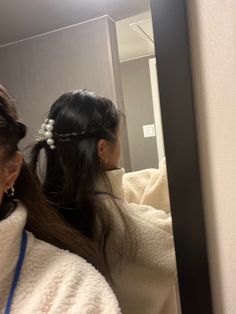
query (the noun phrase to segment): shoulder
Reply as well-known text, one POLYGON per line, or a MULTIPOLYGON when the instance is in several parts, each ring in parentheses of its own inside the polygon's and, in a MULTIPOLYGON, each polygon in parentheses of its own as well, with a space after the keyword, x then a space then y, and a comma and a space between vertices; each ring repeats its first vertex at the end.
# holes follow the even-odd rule
MULTIPOLYGON (((140 231, 140 228, 148 230, 155 229, 159 230, 159 232, 166 232, 166 231, 172 235, 172 219, 170 213, 166 213, 164 210, 158 209, 148 205, 142 204, 133 203, 129 203, 126 201, 121 200, 117 202, 117 203, 122 212, 124 216, 128 217, 130 223, 136 226, 140 231)), ((113 213, 115 217, 119 214, 117 212, 113 213)))
POLYGON ((50 279, 51 276, 60 278, 61 281, 66 282, 71 280, 75 280, 84 286, 92 282, 96 285, 103 287, 109 287, 103 277, 94 267, 81 257, 69 252, 70 251, 63 250, 43 241, 37 239, 30 233, 28 233, 29 243, 29 250, 27 253, 27 261, 28 267, 33 267, 35 272, 42 273, 46 274, 50 279), (49 269, 51 272, 44 272, 49 269))
POLYGON ((42 307, 44 302, 44 309, 49 307, 54 308, 54 313, 65 313, 69 308, 71 313, 84 313, 85 309, 97 310, 97 313, 108 313, 108 309, 113 313, 120 313, 117 301, 110 287, 101 274, 91 265, 82 258, 67 251, 59 249, 49 244, 34 238, 32 234, 28 233, 29 243, 24 270, 25 280, 31 275, 31 282, 28 288, 32 296, 33 291, 31 287, 37 287, 41 289, 35 289, 39 295, 38 300, 41 295, 41 302, 40 306, 42 307))
POLYGON ((122 200, 118 200, 112 201, 112 199, 107 197, 106 199, 107 205, 107 213, 109 217, 113 232, 116 239, 122 239, 124 233, 129 229, 130 231, 130 242, 134 237, 140 245, 141 239, 145 240, 152 238, 155 243, 161 239, 173 245, 172 219, 170 213, 166 213, 164 210, 160 210, 148 205, 132 203, 122 200))
POLYGON ((165 212, 146 205, 140 205, 133 203, 128 203, 124 201, 118 201, 117 204, 120 208, 109 207, 110 216, 112 220, 111 224, 113 227, 109 238, 109 242, 107 248, 109 252, 112 265, 118 259, 117 253, 122 247, 123 243, 125 243, 125 251, 129 259, 129 253, 134 247, 135 251, 135 259, 136 265, 143 265, 144 268, 153 269, 159 274, 165 275, 169 278, 174 278, 176 269, 175 260, 175 254, 173 236, 171 215, 165 212))

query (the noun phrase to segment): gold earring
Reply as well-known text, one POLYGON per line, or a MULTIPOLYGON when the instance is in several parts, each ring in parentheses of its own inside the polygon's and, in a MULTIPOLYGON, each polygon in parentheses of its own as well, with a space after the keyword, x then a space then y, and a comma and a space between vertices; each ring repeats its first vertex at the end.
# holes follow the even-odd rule
POLYGON ((15 189, 16 188, 12 187, 11 188, 5 191, 6 196, 10 198, 13 198, 15 194, 15 189))

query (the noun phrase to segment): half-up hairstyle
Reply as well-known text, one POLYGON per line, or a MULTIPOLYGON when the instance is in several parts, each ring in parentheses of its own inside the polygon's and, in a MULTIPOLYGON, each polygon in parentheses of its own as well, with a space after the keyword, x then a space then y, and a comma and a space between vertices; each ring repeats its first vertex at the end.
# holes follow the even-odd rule
MULTIPOLYGON (((96 185, 98 180, 103 178, 106 185, 108 193, 111 197, 124 224, 126 237, 128 238, 128 223, 118 206, 115 197, 112 196, 112 190, 98 155, 98 140, 103 139, 110 141, 116 141, 121 115, 119 111, 110 99, 100 96, 86 90, 80 90, 78 91, 68 92, 55 101, 51 108, 48 116, 48 120, 54 120, 53 138, 55 145, 55 149, 51 149, 46 140, 36 143, 31 152, 31 160, 30 167, 35 174, 38 167, 39 155, 42 148, 45 150, 46 160, 46 168, 42 182, 43 191, 46 198, 64 217, 69 222, 72 227, 76 228, 92 241, 97 242, 105 260, 107 262, 106 246, 108 237, 114 225, 109 219, 108 211, 109 211, 102 199, 97 196, 96 185), (96 234, 97 226, 100 225, 100 233, 96 234)), ((125 244, 127 239, 123 239, 125 244)))

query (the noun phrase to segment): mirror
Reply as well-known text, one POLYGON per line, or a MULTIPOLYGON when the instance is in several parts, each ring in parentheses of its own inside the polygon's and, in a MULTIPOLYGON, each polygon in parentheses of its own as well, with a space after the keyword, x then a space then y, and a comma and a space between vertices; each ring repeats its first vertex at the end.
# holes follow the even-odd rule
MULTIPOLYGON (((23 21, 17 20, 18 26, 15 30, 0 31, 0 81, 15 97, 19 114, 28 125, 28 135, 22 144, 23 147, 34 141, 36 132, 47 115, 50 105, 64 92, 76 89, 86 88, 99 94, 109 97, 125 115, 125 120, 122 124, 122 147, 121 166, 125 168, 127 172, 125 179, 127 189, 131 185, 131 193, 127 192, 130 203, 133 196, 133 186, 138 182, 144 182, 142 188, 144 192, 149 186, 152 200, 138 205, 146 206, 158 203, 158 197, 162 198, 162 207, 154 206, 161 211, 160 217, 167 215, 170 221, 167 181, 164 186, 158 187, 158 196, 152 190, 161 174, 166 178, 165 161, 158 173, 159 164, 165 156, 157 72, 158 62, 155 52, 150 5, 148 1, 83 1, 77 2, 71 0, 57 6, 51 3, 44 3, 45 7, 29 2, 32 12, 31 20, 23 21), (39 18, 38 9, 46 15, 39 18), (137 176, 132 176, 135 171, 137 176)), ((177 276, 173 274, 167 274, 172 278, 163 279, 163 274, 160 269, 158 282, 148 282, 150 278, 149 270, 143 273, 141 265, 143 261, 141 257, 140 264, 136 268, 129 264, 117 281, 121 288, 116 293, 123 309, 124 294, 128 294, 131 300, 130 305, 124 306, 124 313, 130 314, 161 313, 181 313, 177 294, 177 276), (136 288, 132 281, 132 275, 128 284, 124 277, 133 271, 135 276, 143 278, 140 286, 136 288), (142 295, 146 303, 139 302, 142 295), (148 272, 149 278, 144 277, 148 272), (122 286, 123 279, 126 284, 122 286)), ((168 258, 174 259, 174 246, 173 242, 171 252, 168 251, 170 243, 163 238, 156 240, 163 243, 162 252, 157 252, 157 258, 167 250, 167 254, 160 262, 163 269, 168 268, 168 258)), ((138 245, 145 240, 137 238, 138 245)), ((146 229, 148 222, 145 217, 144 222, 146 229)), ((154 228, 162 230, 162 225, 154 228)), ((8 28, 0 26, 1 30, 8 28)))

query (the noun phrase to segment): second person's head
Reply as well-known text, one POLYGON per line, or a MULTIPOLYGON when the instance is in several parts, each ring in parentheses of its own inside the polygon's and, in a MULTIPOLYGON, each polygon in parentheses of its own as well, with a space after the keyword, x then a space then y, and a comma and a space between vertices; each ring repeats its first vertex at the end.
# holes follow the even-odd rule
POLYGON ((120 113, 112 101, 104 97, 98 96, 94 93, 86 90, 80 90, 66 93, 57 99, 51 108, 48 118, 54 120, 53 137, 58 152, 60 152, 65 162, 69 156, 76 159, 79 164, 86 167, 91 162, 96 169, 111 170, 117 167, 120 156, 120 144, 119 131, 120 113), (64 153, 66 148, 66 155, 64 153))
POLYGON ((83 199, 82 192, 86 196, 93 194, 96 180, 103 176, 106 170, 116 169, 118 165, 120 157, 120 116, 121 114, 112 101, 107 98, 98 96, 94 93, 84 90, 68 92, 64 94, 55 101, 50 110, 48 117, 41 129, 37 143, 32 152, 31 165, 35 171, 40 150, 45 148, 47 164, 44 185, 44 189, 49 199, 60 202, 67 202, 77 199, 83 199))

